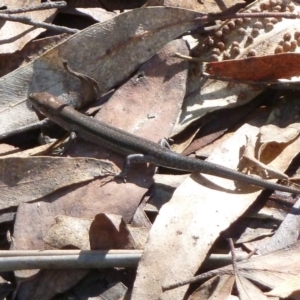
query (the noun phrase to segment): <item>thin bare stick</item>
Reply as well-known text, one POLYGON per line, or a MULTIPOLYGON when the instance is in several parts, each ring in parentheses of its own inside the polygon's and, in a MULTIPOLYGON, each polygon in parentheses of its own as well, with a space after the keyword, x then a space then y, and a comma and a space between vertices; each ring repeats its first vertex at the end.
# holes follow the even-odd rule
POLYGON ((291 13, 270 12, 258 12, 256 13, 241 13, 225 14, 221 13, 217 14, 208 14, 204 15, 201 17, 196 17, 195 20, 200 22, 202 23, 210 21, 221 20, 233 19, 240 18, 268 18, 272 17, 279 18, 284 18, 295 19, 299 16, 297 14, 291 13))
POLYGON ((299 16, 298 15, 294 13, 276 12, 260 12, 246 13, 240 12, 242 13, 233 13, 229 14, 219 13, 214 14, 212 13, 207 15, 209 19, 210 18, 221 20, 235 18, 267 18, 271 17, 278 18, 288 18, 295 19, 299 16))
MULTIPOLYGON (((219 275, 233 275, 235 274, 233 269, 229 269, 227 267, 224 271, 224 269, 216 269, 196 276, 191 278, 173 283, 168 285, 164 285, 162 288, 164 291, 174 289, 181 286, 193 283, 219 275)), ((220 255, 212 254, 209 258, 209 262, 213 262, 217 264, 217 260, 219 259, 223 261, 226 257, 226 264, 232 264, 232 255, 220 255)), ((247 254, 243 255, 239 255, 235 256, 235 261, 241 261, 247 258, 247 254)))
POLYGON ((237 277, 238 274, 237 260, 236 255, 234 245, 232 238, 229 238, 228 241, 232 257, 232 263, 234 272, 237 277))
POLYGON ((48 2, 33 6, 29 6, 21 8, 13 9, 9 9, 1 10, 1 13, 4 14, 15 14, 20 13, 33 11, 40 10, 44 10, 48 9, 59 8, 67 6, 67 2, 63 1, 59 1, 55 2, 48 2))
MULTIPOLYGON (((262 80, 258 81, 250 80, 245 80, 233 79, 228 77, 224 77, 207 73, 208 72, 202 72, 202 76, 207 78, 236 83, 242 84, 257 85, 265 86, 268 85, 279 85, 295 84, 299 84, 300 80, 283 79, 269 80, 262 80)), ((200 61, 196 59, 198 58, 193 58, 193 60, 189 60, 195 62, 200 63, 200 61)))
POLYGON ((0 19, 14 22, 18 22, 37 27, 53 30, 60 32, 67 33, 76 33, 80 31, 76 29, 66 28, 68 27, 59 26, 42 22, 34 21, 28 17, 24 16, 16 16, 12 15, 0 14, 0 19))
MULTIPOLYGON (((123 267, 136 267, 138 264, 143 252, 142 250, 111 250, 107 251, 95 250, 10 250, 6 251, 0 251, 0 270, 7 271, 12 271, 20 269, 42 269, 85 268, 123 267)), ((206 260, 209 265, 226 265, 230 263, 231 259, 230 255, 213 254, 206 260)), ((214 273, 209 272, 201 275, 204 278, 214 276, 214 273)), ((244 259, 243 255, 237 259, 244 259)), ((217 274, 221 274, 219 270, 217 274)))
POLYGON ((196 57, 193 57, 181 54, 181 53, 176 52, 173 56, 176 57, 189 61, 197 63, 201 63, 206 62, 200 58, 196 57))
POLYGON ((41 256, 43 255, 35 256, 23 256, 1 257, 0 260, 0 267, 1 271, 6 271, 36 269, 53 269, 86 268, 84 269, 95 268, 130 267, 137 267, 139 261, 142 255, 141 250, 139 253, 113 254, 108 254, 108 251, 100 251, 96 253, 82 252, 80 254, 66 255, 49 255, 41 256))
POLYGON ((77 250, 73 249, 75 250, 6 250, 0 251, 0 258, 9 257, 31 256, 36 256, 34 257, 42 256, 40 257, 47 256, 54 256, 81 255, 96 255, 94 254, 105 255, 111 254, 115 255, 138 254, 142 254, 143 250, 119 250, 115 249, 111 250, 77 250))
POLYGON ((219 269, 215 270, 209 271, 208 272, 201 274, 189 279, 180 281, 172 284, 166 285, 165 285, 162 287, 163 291, 169 290, 185 285, 201 281, 202 280, 210 278, 214 276, 221 275, 234 275, 234 274, 233 270, 217 270, 219 269))

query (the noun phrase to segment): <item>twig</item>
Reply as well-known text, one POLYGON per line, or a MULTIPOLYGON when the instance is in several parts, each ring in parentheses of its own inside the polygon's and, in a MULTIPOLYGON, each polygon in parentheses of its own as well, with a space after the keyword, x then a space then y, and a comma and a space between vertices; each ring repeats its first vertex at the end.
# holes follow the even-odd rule
POLYGON ((189 61, 197 63, 202 63, 207 62, 202 59, 198 57, 193 57, 181 54, 181 53, 176 52, 173 56, 176 57, 189 61))
POLYGON ((23 7, 25 8, 9 9, 1 10, 1 13, 4 14, 13 14, 27 12, 39 10, 43 10, 55 8, 59 8, 67 6, 67 2, 63 1, 59 1, 55 2, 48 2, 33 6, 23 7))
POLYGON ((77 250, 73 249, 75 250, 4 250, 0 251, 0 258, 9 257, 31 256, 37 257, 50 256, 64 256, 73 255, 102 254, 108 255, 109 254, 119 255, 130 254, 142 254, 143 250, 115 250, 117 249, 109 250, 77 250))
POLYGON ((246 13, 240 12, 242 13, 232 13, 228 14, 220 13, 212 14, 214 13, 208 14, 207 13, 207 17, 210 19, 216 20, 216 19, 220 20, 236 18, 270 18, 268 17, 283 18, 295 19, 299 16, 298 15, 294 13, 274 12, 258 12, 246 13))
POLYGON ((3 14, 1 12, 0 16, 0 20, 5 20, 14 22, 18 22, 37 27, 53 30, 60 32, 67 33, 74 33, 72 34, 79 32, 79 30, 75 29, 68 28, 63 26, 59 26, 42 22, 34 21, 28 17, 26 16, 18 16, 3 14))
MULTIPOLYGON (((231 269, 227 269, 225 270, 221 269, 217 269, 215 270, 209 271, 191 278, 173 283, 168 285, 164 285, 162 288, 164 291, 169 290, 185 285, 190 284, 219 275, 234 275, 234 271, 231 269)), ((226 257, 226 264, 231 264, 232 262, 232 256, 230 255, 210 255, 209 260, 215 261, 219 259, 223 256, 225 260, 226 257)), ((237 255, 235 259, 237 260, 235 261, 240 261, 246 259, 247 255, 237 255)))
POLYGON ((195 20, 200 22, 201 23, 202 23, 210 21, 221 20, 233 19, 240 18, 268 18, 272 17, 279 18, 284 18, 295 19, 299 16, 297 14, 291 13, 270 12, 258 12, 254 13, 236 13, 226 14, 222 13, 214 14, 204 14, 204 15, 200 17, 196 17, 195 20))
MULTIPOLYGON (((300 80, 295 80, 287 79, 281 78, 283 79, 269 80, 262 80, 258 81, 252 80, 243 80, 230 78, 207 73, 208 72, 202 72, 202 76, 207 78, 214 79, 222 81, 226 81, 234 83, 244 84, 255 85, 260 85, 264 86, 269 85, 276 85, 280 86, 281 85, 285 85, 290 84, 290 85, 294 84, 298 84, 299 85, 300 80)), ((192 61, 197 62, 197 61, 193 59, 192 61)))
MULTIPOLYGON (((20 269, 42 269, 85 268, 136 267, 138 264, 142 254, 143 250, 111 250, 107 251, 79 250, 11 250, 7 251, 0 251, 0 271, 12 271, 20 269)), ((221 265, 219 264, 225 265, 231 263, 230 256, 228 255, 213 254, 205 261, 210 265, 214 264, 221 265)), ((204 278, 215 275, 213 273, 209 272, 201 275, 204 278)), ((245 256, 239 256, 238 259, 244 259, 245 256)), ((220 271, 211 271, 220 274, 220 271)))
POLYGON ((190 284, 206 279, 219 275, 234 275, 234 271, 232 269, 230 270, 217 270, 219 269, 215 270, 209 271, 208 272, 201 274, 189 279, 180 281, 172 284, 166 285, 165 285, 162 287, 163 291, 171 290, 184 285, 190 284))
POLYGON ((232 257, 232 263, 234 272, 237 277, 238 275, 237 258, 236 255, 234 245, 232 238, 229 238, 228 240, 231 253, 232 257))
POLYGON ((142 250, 132 250, 126 251, 122 250, 102 251, 89 251, 67 250, 60 250, 56 251, 22 251, 0 251, 0 271, 6 271, 34 269, 56 269, 79 268, 101 268, 124 267, 135 267, 137 266, 142 254, 142 250))

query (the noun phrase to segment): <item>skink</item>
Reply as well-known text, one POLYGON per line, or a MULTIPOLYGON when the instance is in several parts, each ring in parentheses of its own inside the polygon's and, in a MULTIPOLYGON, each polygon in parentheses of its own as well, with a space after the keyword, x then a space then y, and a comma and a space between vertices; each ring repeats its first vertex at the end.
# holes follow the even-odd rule
POLYGON ((40 93, 35 93, 30 95, 30 99, 34 107, 47 117, 68 131, 76 133, 81 138, 87 141, 98 144, 122 155, 127 155, 123 170, 121 174, 125 177, 129 168, 130 163, 147 162, 155 165, 178 170, 190 172, 198 172, 246 183, 268 189, 300 194, 300 190, 298 190, 274 183, 249 175, 244 174, 217 164, 183 156, 172 151, 167 148, 148 140, 134 135, 127 132, 86 116, 64 103, 59 99, 48 93, 44 92, 40 93))

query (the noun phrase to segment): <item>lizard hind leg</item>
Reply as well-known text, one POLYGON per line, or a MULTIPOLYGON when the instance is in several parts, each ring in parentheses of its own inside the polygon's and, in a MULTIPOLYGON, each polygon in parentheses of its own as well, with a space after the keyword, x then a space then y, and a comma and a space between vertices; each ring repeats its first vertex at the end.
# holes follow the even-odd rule
POLYGON ((130 165, 134 163, 151 163, 151 160, 149 156, 142 154, 130 154, 132 155, 128 155, 125 160, 122 171, 118 174, 114 176, 116 177, 120 177, 122 178, 125 183, 128 173, 130 169, 130 165))

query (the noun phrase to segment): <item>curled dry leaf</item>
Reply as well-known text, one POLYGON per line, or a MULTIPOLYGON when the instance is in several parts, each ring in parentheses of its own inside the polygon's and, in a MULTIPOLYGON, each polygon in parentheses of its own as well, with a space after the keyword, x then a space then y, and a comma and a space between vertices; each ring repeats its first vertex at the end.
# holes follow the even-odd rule
MULTIPOLYGON (((261 127, 260 130, 260 141, 263 145, 274 142, 287 144, 291 142, 298 137, 299 137, 300 133, 300 124, 298 123, 293 123, 284 128, 280 128, 280 127, 273 124, 269 124, 261 127)), ((287 106, 291 109, 296 106, 287 104, 287 106)))
POLYGON ((37 121, 35 114, 29 108, 31 104, 27 101, 29 93, 47 91, 54 95, 62 98, 68 103, 78 103, 82 96, 80 81, 67 73, 62 64, 62 60, 67 60, 70 68, 92 78, 98 82, 101 91, 105 92, 124 80, 144 62, 152 56, 167 43, 186 31, 191 29, 200 23, 194 18, 203 16, 203 14, 178 8, 156 7, 138 9, 121 14, 107 21, 92 26, 72 36, 66 41, 52 49, 24 67, 0 78, 0 107, 1 111, 0 126, 0 133, 37 121))
POLYGON ((56 224, 52 226, 49 230, 44 240, 47 245, 51 248, 61 249, 68 247, 77 248, 83 250, 90 250, 89 235, 89 229, 93 220, 91 219, 76 218, 69 216, 65 216, 62 215, 55 217, 56 224))
MULTIPOLYGON (((300 19, 268 18, 261 19, 257 18, 245 18, 243 19, 227 20, 212 34, 201 42, 194 50, 194 56, 199 57, 203 62, 222 61, 245 58, 252 56, 262 56, 289 52, 300 53, 300 38, 298 42, 300 35, 300 19)), ((199 85, 193 85, 187 93, 185 104, 182 110, 182 114, 173 130, 172 135, 178 134, 191 123, 208 113, 218 109, 226 107, 230 108, 247 103, 264 90, 262 87, 244 84, 229 82, 224 82, 214 79, 200 78, 199 85)), ((279 1, 259 0, 252 3, 245 8, 248 12, 269 12, 274 11, 300 13, 300 3, 291 0, 279 1)), ((256 69, 255 73, 259 73, 256 69)))
MULTIPOLYGON (((288 179, 288 176, 278 169, 271 164, 269 164, 261 162, 257 156, 257 149, 260 145, 260 139, 258 139, 259 131, 256 127, 250 127, 251 132, 247 137, 247 142, 244 148, 244 151, 239 164, 239 170, 247 173, 256 174, 263 178, 271 178, 284 179, 288 179)), ((280 152, 278 151, 275 156, 280 155, 280 152)), ((283 150, 285 145, 282 146, 283 150)))
POLYGON ((101 214, 97 214, 91 225, 89 234, 91 250, 98 250, 121 249, 135 249, 135 243, 126 224, 121 216, 115 215, 101 214))
POLYGON ((229 80, 233 80, 242 82, 245 81, 251 81, 261 83, 273 82, 279 79, 291 79, 291 77, 300 77, 300 72, 299 68, 300 62, 300 53, 281 53, 283 54, 270 55, 254 57, 250 57, 242 59, 238 59, 216 62, 203 63, 204 72, 217 78, 229 80))
MULTIPOLYGON (((295 157, 298 155, 298 150, 300 145, 299 132, 298 126, 294 126, 297 124, 292 124, 284 128, 279 128, 278 126, 272 125, 263 126, 260 131, 262 132, 259 140, 257 145, 257 157, 259 161, 269 165, 273 168, 282 172, 286 171, 287 168, 295 157), (266 126, 269 129, 265 129, 266 126)), ((284 105, 292 111, 296 109, 297 105, 295 102, 299 100, 296 99, 289 99, 292 100, 284 105)), ((284 118, 284 115, 279 115, 276 122, 279 123, 281 118, 284 118)))

